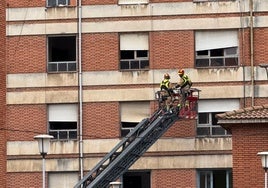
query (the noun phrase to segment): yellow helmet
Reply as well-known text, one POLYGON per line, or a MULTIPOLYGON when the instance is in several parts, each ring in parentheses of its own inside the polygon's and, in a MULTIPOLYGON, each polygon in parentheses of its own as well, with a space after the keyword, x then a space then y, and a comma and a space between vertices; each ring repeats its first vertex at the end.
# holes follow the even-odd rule
POLYGON ((184 69, 180 69, 179 71, 178 69, 178 73, 180 76, 184 75, 184 69))
POLYGON ((170 79, 170 75, 167 73, 164 74, 164 79, 170 79))

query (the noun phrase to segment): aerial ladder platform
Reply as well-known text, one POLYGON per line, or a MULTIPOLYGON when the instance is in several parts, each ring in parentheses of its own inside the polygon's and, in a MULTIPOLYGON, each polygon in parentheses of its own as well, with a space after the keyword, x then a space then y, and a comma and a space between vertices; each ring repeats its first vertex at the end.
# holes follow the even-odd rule
POLYGON ((156 92, 156 98, 159 103, 159 108, 149 118, 145 118, 128 133, 107 155, 76 184, 74 188, 108 188, 110 183, 120 178, 144 153, 167 131, 177 120, 182 119, 195 119, 197 116, 197 101, 199 97, 199 90, 192 87, 187 95, 176 92, 172 93, 172 101, 173 107, 167 111, 165 108, 165 97, 164 99, 160 91, 156 92), (176 107, 179 102, 181 105, 179 111, 176 107))

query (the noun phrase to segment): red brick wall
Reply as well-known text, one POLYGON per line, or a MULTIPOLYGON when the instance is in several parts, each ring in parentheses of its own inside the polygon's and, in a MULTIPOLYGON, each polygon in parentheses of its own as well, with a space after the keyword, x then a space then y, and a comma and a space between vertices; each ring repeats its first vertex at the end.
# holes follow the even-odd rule
POLYGON ((261 160, 257 153, 263 151, 268 151, 268 129, 267 124, 261 124, 257 125, 251 124, 244 124, 240 125, 234 125, 232 126, 233 158, 233 187, 236 188, 252 188, 252 187, 256 188, 260 188, 264 187, 264 171, 261 165, 261 160))
POLYGON ((170 169, 166 170, 153 170, 151 176, 152 176, 151 180, 152 178, 151 188, 192 188, 196 187, 196 182, 194 181, 196 177, 196 175, 195 170, 187 169, 177 169, 171 170, 173 169, 170 169))
POLYGON ((99 34, 83 34, 82 39, 82 65, 83 71, 99 71, 118 70, 119 64, 119 58, 118 60, 119 54, 119 41, 118 34, 116 33, 103 33, 99 34))
POLYGON ((7 0, 7 7, 11 8, 13 7, 17 7, 15 8, 20 7, 43 7, 41 6, 45 7, 46 5, 46 0, 7 0))
MULTIPOLYGON (((14 173, 8 173, 7 176, 7 186, 4 188, 38 188, 42 187, 42 173, 40 170, 40 172, 22 173, 24 172, 14 173)), ((45 179, 48 180, 48 178, 45 179)), ((46 176, 47 178, 47 175, 46 176)))
POLYGON ((7 67, 8 73, 21 73, 46 72, 46 37, 44 36, 22 36, 20 37, 8 37, 7 42, 7 63, 8 61, 7 67))
POLYGON ((84 139, 95 138, 99 139, 100 138, 118 138, 120 133, 120 129, 119 108, 119 103, 115 102, 102 102, 98 103, 87 103, 83 105, 83 133, 84 139))
POLYGON ((174 69, 183 68, 194 67, 194 53, 189 53, 190 51, 194 51, 194 35, 193 31, 167 31, 163 32, 152 32, 150 38, 150 69, 174 69))
POLYGON ((6 134, 5 127, 6 129, 5 122, 5 116, 6 96, 6 68, 5 70, 6 61, 5 57, 6 51, 5 52, 6 46, 5 39, 6 33, 5 18, 6 20, 5 7, 5 0, 2 0, 0 4, 0 55, 0 104, 0 178, 1 186, 6 187, 6 154, 6 134))
POLYGON ((8 133, 8 140, 11 141, 17 140, 15 141, 24 140, 33 141, 33 137, 37 135, 38 134, 43 134, 47 133, 47 124, 46 109, 46 105, 9 105, 11 106, 7 106, 7 126, 9 130, 8 133))

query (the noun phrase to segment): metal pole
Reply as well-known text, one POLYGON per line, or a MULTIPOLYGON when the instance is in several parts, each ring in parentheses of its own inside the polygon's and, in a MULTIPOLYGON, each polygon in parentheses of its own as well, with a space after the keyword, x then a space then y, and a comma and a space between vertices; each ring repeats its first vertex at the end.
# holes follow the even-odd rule
POLYGON ((267 188, 267 169, 265 169, 265 188, 267 188))
POLYGON ((43 183, 42 181, 43 185, 42 187, 45 188, 45 158, 43 155, 42 162, 42 169, 43 173, 42 176, 43 174, 42 180, 43 178, 43 183))

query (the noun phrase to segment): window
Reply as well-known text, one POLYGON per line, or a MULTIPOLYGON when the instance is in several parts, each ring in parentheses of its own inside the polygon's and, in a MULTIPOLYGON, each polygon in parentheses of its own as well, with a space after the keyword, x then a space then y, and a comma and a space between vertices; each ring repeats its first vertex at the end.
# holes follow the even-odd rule
POLYGON ((195 64, 197 68, 206 67, 223 67, 238 66, 239 62, 238 61, 238 40, 237 31, 198 31, 195 33, 196 49, 195 56, 196 60, 195 64))
POLYGON ((145 118, 148 118, 150 114, 150 106, 149 102, 124 102, 120 103, 121 122, 121 136, 123 137, 127 135, 137 124, 145 118))
POLYGON ((224 100, 200 100, 198 103, 198 111, 197 132, 196 134, 199 136, 219 136, 230 135, 230 133, 228 132, 218 124, 215 115, 221 113, 232 110, 239 109, 239 100, 233 99, 228 99, 224 100))
POLYGON ((123 70, 132 70, 149 69, 149 63, 148 38, 148 34, 142 34, 144 33, 140 34, 121 34, 120 37, 120 69, 123 70))
POLYGON ((120 5, 124 5, 137 4, 148 4, 149 2, 149 0, 118 0, 118 4, 120 5))
POLYGON ((198 183, 197 181, 198 188, 230 188, 234 187, 231 185, 233 184, 232 179, 232 172, 230 169, 226 170, 222 169, 217 169, 219 170, 198 170, 198 183))
POLYGON ((49 133, 50 135, 54 136, 54 139, 60 140, 64 140, 77 139, 77 120, 78 116, 77 111, 77 105, 73 104, 59 104, 55 105, 48 105, 49 133))
POLYGON ((123 174, 123 187, 128 188, 150 188, 151 186, 151 180, 150 171, 129 171, 123 174))
POLYGON ((48 37, 48 72, 61 72, 76 71, 76 36, 51 36, 53 37, 48 37))
POLYGON ((71 5, 70 4, 70 0, 47 0, 47 7, 63 6, 71 5))
POLYGON ((198 116, 198 122, 197 131, 197 135, 227 135, 231 133, 229 133, 217 123, 217 119, 215 118, 215 114, 221 113, 219 112, 215 113, 215 112, 211 113, 199 113, 198 116))
POLYGON ((48 187, 53 188, 73 188, 75 186, 79 179, 78 174, 77 172, 49 172, 48 175, 48 187))

